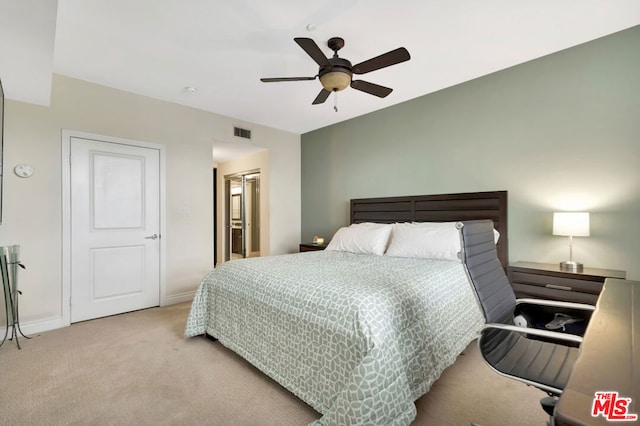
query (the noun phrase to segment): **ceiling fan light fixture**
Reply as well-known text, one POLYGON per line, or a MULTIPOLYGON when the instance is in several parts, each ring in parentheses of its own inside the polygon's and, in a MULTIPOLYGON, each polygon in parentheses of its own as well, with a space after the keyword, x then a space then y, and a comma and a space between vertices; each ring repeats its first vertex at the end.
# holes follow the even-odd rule
POLYGON ((321 83, 324 89, 330 91, 339 91, 343 90, 349 86, 351 82, 351 74, 341 71, 333 71, 324 74, 319 77, 321 83))

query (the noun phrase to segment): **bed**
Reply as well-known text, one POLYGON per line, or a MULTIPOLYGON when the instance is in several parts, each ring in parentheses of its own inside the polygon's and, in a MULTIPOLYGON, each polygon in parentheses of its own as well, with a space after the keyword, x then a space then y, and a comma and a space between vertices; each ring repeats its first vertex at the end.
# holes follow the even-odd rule
POLYGON ((416 417, 415 400, 428 391, 432 384, 477 335, 485 320, 463 263, 452 248, 441 258, 412 257, 405 255, 402 235, 419 235, 412 226, 419 226, 420 232, 446 232, 429 224, 411 222, 450 222, 480 219, 492 219, 499 234, 497 246, 502 265, 507 266, 507 191, 350 200, 352 226, 340 228, 326 250, 232 261, 217 267, 205 277, 197 290, 185 328, 185 336, 210 335, 244 358, 322 414, 314 425, 407 425, 416 417), (353 249, 353 235, 364 252, 353 249))

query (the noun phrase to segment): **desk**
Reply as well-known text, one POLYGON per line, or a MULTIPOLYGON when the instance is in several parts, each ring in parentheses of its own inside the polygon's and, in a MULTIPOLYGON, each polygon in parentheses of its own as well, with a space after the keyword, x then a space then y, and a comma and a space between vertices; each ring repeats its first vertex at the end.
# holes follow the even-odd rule
MULTIPOLYGON (((640 423, 640 282, 608 278, 605 282, 599 299, 586 331, 579 355, 569 380, 556 407, 554 418, 556 426, 610 425, 613 423, 602 416, 595 417, 591 416, 595 392, 600 391, 617 391, 620 398, 632 398, 628 408, 628 414, 637 414, 640 423)), ((638 424, 634 422, 613 422, 620 425, 638 424)))

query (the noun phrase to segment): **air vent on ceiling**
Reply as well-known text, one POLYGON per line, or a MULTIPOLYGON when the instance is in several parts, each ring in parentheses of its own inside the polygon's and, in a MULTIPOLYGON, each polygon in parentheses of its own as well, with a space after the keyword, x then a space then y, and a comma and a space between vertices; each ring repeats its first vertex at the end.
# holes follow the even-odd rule
POLYGON ((234 136, 243 138, 247 139, 251 139, 251 130, 241 128, 237 127, 234 127, 234 136))

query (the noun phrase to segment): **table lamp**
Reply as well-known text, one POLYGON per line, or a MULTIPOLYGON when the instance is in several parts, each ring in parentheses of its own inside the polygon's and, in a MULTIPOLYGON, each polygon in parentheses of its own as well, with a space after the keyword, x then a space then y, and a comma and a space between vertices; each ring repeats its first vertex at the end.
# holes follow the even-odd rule
POLYGON ((590 236, 589 212, 555 212, 553 218, 553 235, 565 236, 569 236, 569 245, 570 253, 569 260, 560 263, 560 269, 575 272, 579 272, 583 270, 583 264, 573 260, 573 237, 590 236))

